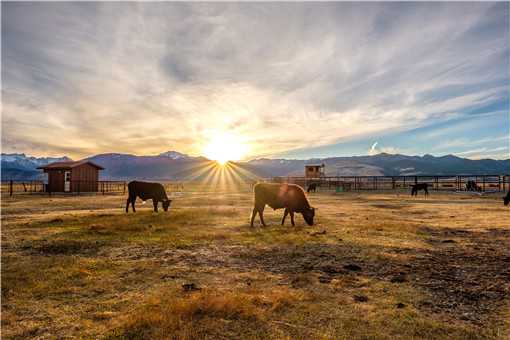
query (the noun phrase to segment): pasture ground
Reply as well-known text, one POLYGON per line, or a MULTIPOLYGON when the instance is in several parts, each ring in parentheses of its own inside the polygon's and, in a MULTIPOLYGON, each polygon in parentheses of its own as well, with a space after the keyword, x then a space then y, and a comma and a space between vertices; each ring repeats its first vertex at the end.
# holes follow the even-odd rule
POLYGON ((500 196, 476 196, 431 192, 430 198, 411 198, 407 192, 318 193, 309 195, 312 204, 319 208, 315 227, 306 227, 300 214, 296 219, 297 227, 279 226, 283 212, 267 208, 265 216, 270 227, 249 229, 249 221, 252 205, 252 193, 245 190, 214 193, 203 191, 186 192, 174 199, 169 213, 153 213, 151 201, 139 206, 136 214, 124 212, 125 196, 88 196, 54 197, 23 195, 2 199, 2 335, 5 339, 42 338, 62 338, 151 339, 164 338, 187 339, 199 338, 262 339, 510 339, 510 209, 503 206, 500 196))

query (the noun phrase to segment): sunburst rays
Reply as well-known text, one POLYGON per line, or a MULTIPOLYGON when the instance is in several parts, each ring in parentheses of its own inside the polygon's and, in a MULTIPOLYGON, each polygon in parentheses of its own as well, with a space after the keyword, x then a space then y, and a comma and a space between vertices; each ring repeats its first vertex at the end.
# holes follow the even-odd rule
POLYGON ((203 164, 184 170, 186 175, 183 177, 183 181, 190 182, 195 182, 203 185, 215 190, 221 191, 230 190, 245 190, 250 187, 253 183, 260 180, 261 178, 252 172, 244 168, 233 162, 229 161, 223 164, 223 163, 215 161, 205 161, 203 164))

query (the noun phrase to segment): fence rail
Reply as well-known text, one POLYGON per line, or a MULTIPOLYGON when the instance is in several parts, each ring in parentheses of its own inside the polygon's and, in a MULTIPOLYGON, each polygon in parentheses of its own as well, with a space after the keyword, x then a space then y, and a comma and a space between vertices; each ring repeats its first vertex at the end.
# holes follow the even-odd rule
MULTIPOLYGON (((108 180, 94 181, 70 180, 68 188, 70 193, 75 194, 86 193, 113 194, 126 194, 128 182, 126 181, 112 181, 108 180)), ((37 180, 24 181, 20 180, 3 180, 0 185, 1 193, 11 196, 15 194, 31 194, 44 193, 49 194, 67 192, 63 186, 62 190, 50 192, 47 185, 43 181, 37 180)), ((185 185, 181 182, 169 181, 160 182, 168 192, 174 192, 183 191, 185 185)))
POLYGON ((2 181, 0 188, 2 193, 9 193, 11 197, 15 193, 27 193, 44 192, 44 185, 43 181, 32 180, 30 181, 24 181, 11 180, 7 181, 2 181))
POLYGON ((422 175, 418 176, 328 176, 316 178, 302 177, 275 177, 265 180, 278 183, 291 183, 300 185, 305 188, 310 184, 316 184, 322 190, 350 191, 367 190, 390 190, 407 189, 416 183, 428 183, 432 190, 457 191, 468 191, 468 182, 474 183, 477 189, 482 192, 495 191, 505 191, 510 189, 510 175, 422 175))

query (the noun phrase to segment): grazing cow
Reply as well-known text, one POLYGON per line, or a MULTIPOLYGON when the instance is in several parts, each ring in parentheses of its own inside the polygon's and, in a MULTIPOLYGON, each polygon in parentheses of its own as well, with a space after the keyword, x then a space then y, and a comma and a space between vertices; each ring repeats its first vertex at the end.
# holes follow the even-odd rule
POLYGON ((308 185, 307 189, 307 193, 309 193, 313 191, 314 192, 316 192, 317 185, 316 183, 312 183, 308 185))
POLYGON ((479 186, 478 186, 474 180, 468 180, 466 184, 466 190, 469 191, 474 191, 479 192, 483 189, 479 186))
POLYGON ((411 185, 412 190, 411 191, 411 195, 413 196, 417 196, 419 190, 424 190, 425 196, 427 196, 429 195, 428 188, 428 183, 416 183, 418 184, 411 185))
POLYGON ((509 204, 510 202, 510 189, 505 197, 503 197, 504 204, 505 206, 509 204))
POLYGON ((256 215, 258 213, 262 224, 265 228, 266 225, 263 218, 263 212, 266 204, 275 210, 285 208, 283 219, 281 224, 284 224, 286 216, 290 213, 291 222, 292 226, 295 226, 294 219, 294 213, 301 213, 304 219, 308 225, 312 226, 315 213, 315 208, 311 207, 303 189, 299 186, 294 184, 284 184, 258 183, 254 187, 254 206, 251 218, 251 227, 253 227, 253 223, 256 215))
POLYGON ((162 201, 162 204, 164 211, 168 211, 171 201, 168 197, 162 184, 158 183, 154 183, 137 181, 133 181, 128 184, 128 189, 129 195, 127 200, 126 209, 127 214, 129 207, 131 203, 133 212, 136 212, 135 207, 135 202, 137 197, 141 198, 144 202, 145 200, 152 199, 155 212, 158 212, 158 202, 162 201))

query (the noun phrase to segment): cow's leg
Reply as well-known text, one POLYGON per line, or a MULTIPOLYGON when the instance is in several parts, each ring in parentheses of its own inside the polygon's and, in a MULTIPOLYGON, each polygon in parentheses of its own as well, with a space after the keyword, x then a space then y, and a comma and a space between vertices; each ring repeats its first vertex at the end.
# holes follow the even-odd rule
POLYGON ((282 219, 281 225, 283 226, 287 215, 288 215, 289 212, 287 208, 285 208, 284 215, 282 219))
POLYGON ((130 202, 131 204, 130 197, 128 197, 127 199, 126 206, 126 210, 125 208, 126 212, 127 213, 128 213, 129 207, 130 202))
POLYGON ((426 198, 429 194, 428 189, 426 188, 424 188, 426 198))
POLYGON ((154 199, 153 200, 154 212, 158 212, 158 200, 154 199))
POLYGON ((294 213, 291 209, 290 211, 290 215, 291 221, 292 226, 295 226, 294 219, 294 213))
POLYGON ((267 227, 263 218, 263 213, 265 206, 264 206, 258 209, 258 211, 259 217, 261 222, 264 227, 267 227))
POLYGON ((136 212, 135 206, 136 196, 131 198, 131 203, 133 212, 136 212))
POLYGON ((253 227, 253 223, 256 215, 258 211, 256 208, 257 207, 254 207, 252 213, 250 226, 253 227))

